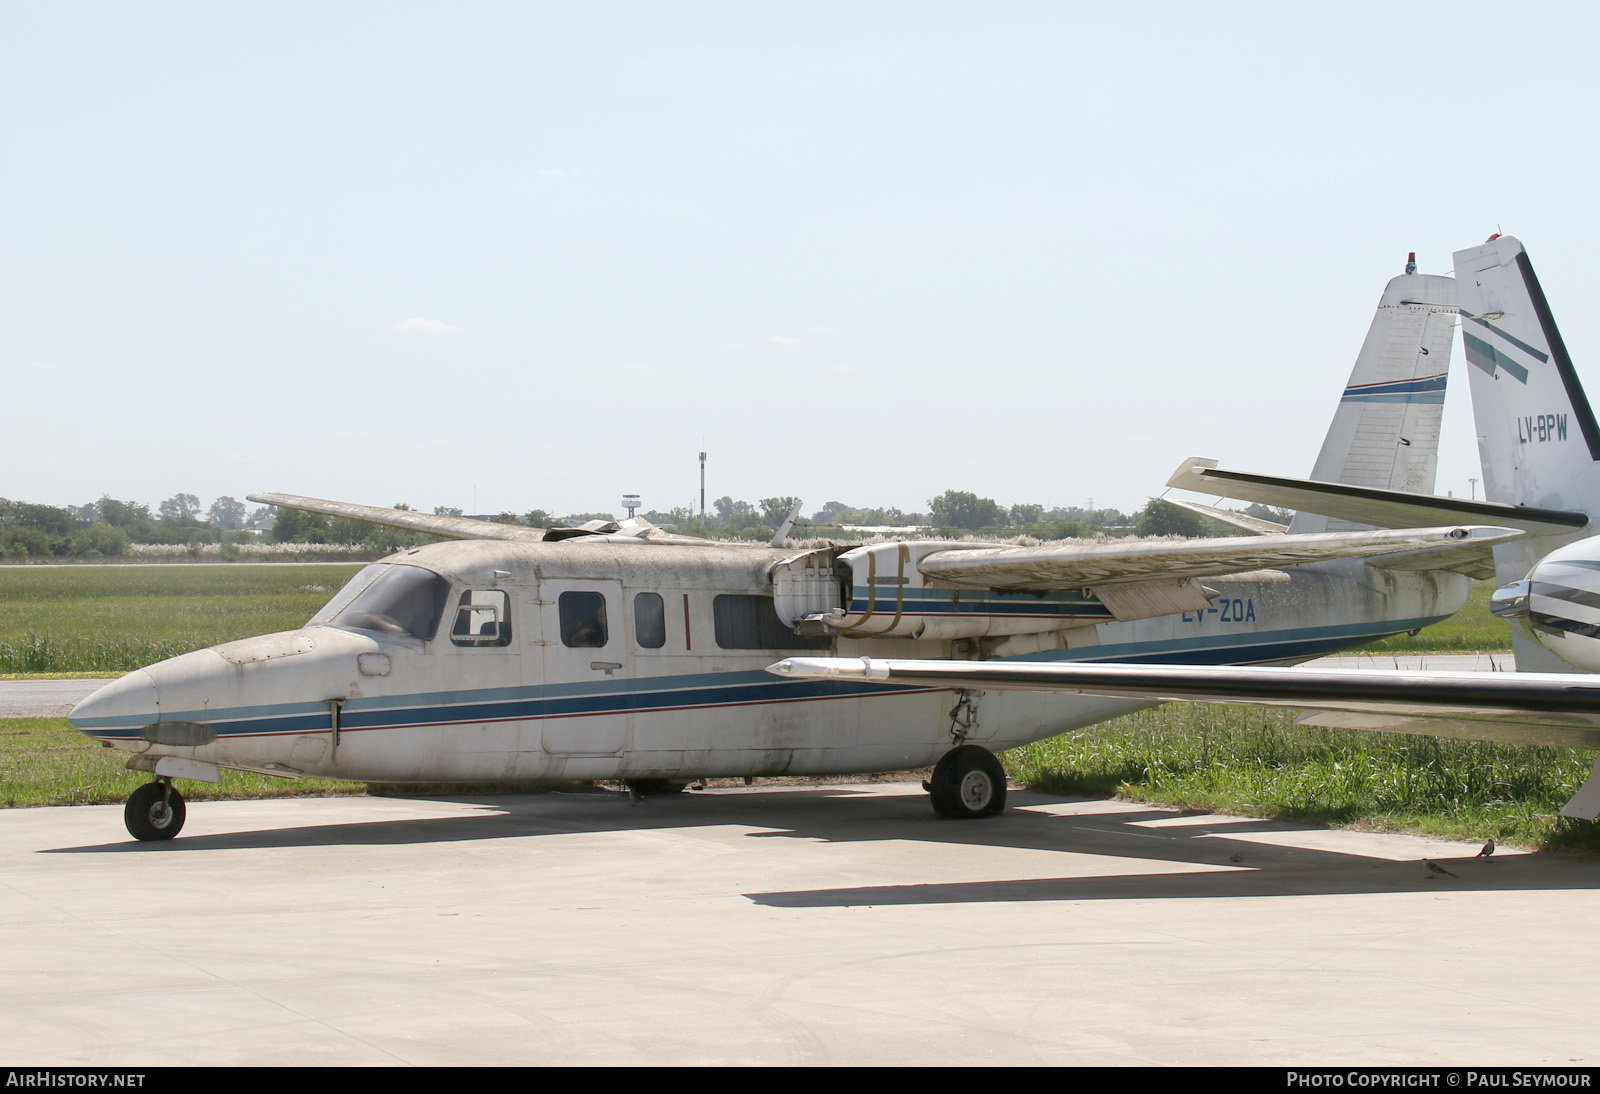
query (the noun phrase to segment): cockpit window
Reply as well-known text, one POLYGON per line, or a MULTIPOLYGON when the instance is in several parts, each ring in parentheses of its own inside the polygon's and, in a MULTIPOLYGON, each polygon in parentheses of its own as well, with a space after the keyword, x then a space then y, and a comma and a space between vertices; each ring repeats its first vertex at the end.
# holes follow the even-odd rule
POLYGON ((385 565, 368 568, 383 570, 341 610, 327 620, 328 625, 386 635, 404 636, 426 641, 433 639, 451 587, 446 579, 426 569, 408 565, 385 565))
POLYGON ((318 626, 327 624, 382 573, 390 567, 386 565, 372 564, 364 567, 328 602, 309 620, 306 626, 318 626))

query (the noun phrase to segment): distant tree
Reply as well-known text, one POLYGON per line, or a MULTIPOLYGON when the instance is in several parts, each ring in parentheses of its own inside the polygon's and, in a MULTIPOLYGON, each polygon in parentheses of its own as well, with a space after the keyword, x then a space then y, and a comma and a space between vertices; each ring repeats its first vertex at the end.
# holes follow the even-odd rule
POLYGON ((437 506, 433 511, 435 515, 443 515, 453 517, 463 517, 463 510, 457 507, 437 506))
POLYGON ((327 516, 287 508, 276 509, 276 523, 271 534, 273 542, 291 542, 324 543, 330 542, 330 530, 327 516))
POLYGON ((246 505, 229 496, 222 496, 215 499, 208 512, 209 519, 214 525, 231 531, 236 530, 243 525, 247 511, 246 505))
POLYGON ((97 517, 114 527, 129 527, 151 518, 148 506, 130 501, 120 501, 105 495, 100 498, 96 504, 97 517))
POLYGON ((732 518, 735 504, 731 496, 723 496, 713 501, 713 508, 716 514, 716 519, 721 523, 728 523, 732 518))
POLYGON ((812 522, 819 524, 827 524, 839 522, 837 518, 841 513, 850 508, 844 503, 837 501, 829 501, 822 508, 812 515, 812 522))
POLYGON ((92 523, 78 538, 87 549, 104 556, 117 556, 126 553, 129 545, 129 539, 125 532, 103 521, 92 523))
POLYGON ((1015 526, 1025 525, 1037 523, 1043 519, 1043 506, 1035 504, 1018 504, 1010 507, 1009 514, 1010 523, 1015 526))
POLYGON ((194 494, 179 493, 161 502, 159 506, 160 518, 164 521, 192 521, 201 510, 199 499, 194 494))
POLYGON ((523 522, 532 527, 548 529, 556 525, 558 519, 543 509, 533 509, 523 516, 523 522))
POLYGON ((1191 511, 1158 499, 1150 499, 1137 524, 1137 533, 1142 536, 1180 536, 1188 538, 1197 538, 1205 535, 1203 518, 1191 511))
POLYGON ((522 524, 522 520, 517 514, 503 511, 490 518, 490 521, 494 523, 516 525, 522 524))
POLYGON ((786 518, 799 499, 792 496, 763 498, 759 502, 763 520, 774 529, 786 518))
POLYGON ((972 530, 999 525, 1002 520, 1002 511, 994 499, 980 498, 970 492, 951 490, 929 501, 934 523, 941 527, 966 530, 972 530))
POLYGON ((1283 525, 1288 525, 1295 515, 1293 510, 1277 508, 1257 503, 1252 503, 1243 510, 1245 515, 1283 525))

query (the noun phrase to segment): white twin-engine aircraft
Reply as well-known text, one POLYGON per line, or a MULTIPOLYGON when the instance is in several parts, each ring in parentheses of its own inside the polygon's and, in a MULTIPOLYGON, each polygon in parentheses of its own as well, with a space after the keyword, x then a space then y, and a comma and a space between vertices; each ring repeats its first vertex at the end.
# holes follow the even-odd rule
MULTIPOLYGON (((185 820, 174 778, 215 781, 222 766, 271 774, 382 782, 619 779, 637 791, 677 789, 693 778, 870 772, 934 765, 931 800, 941 817, 977 817, 1003 809, 1006 779, 994 752, 1062 733, 1148 705, 1148 700, 773 674, 766 667, 788 654, 1040 664, 1083 661, 1179 665, 1293 663, 1441 621, 1462 606, 1474 576, 1492 573, 1491 547, 1526 534, 1529 520, 1462 521, 1488 511, 1418 507, 1429 518, 1405 528, 1336 527, 1305 513, 1290 528, 1220 513, 1248 533, 1225 539, 1072 542, 1033 547, 918 541, 797 549, 737 546, 673 536, 640 520, 547 531, 270 493, 252 501, 385 523, 467 541, 412 548, 365 568, 304 627, 183 655, 126 675, 83 701, 69 716, 78 730, 128 754, 128 767, 154 775, 126 803, 128 831, 144 841, 173 838, 185 820)), ((1359 493, 1433 490, 1440 416, 1457 307, 1452 279, 1408 273, 1389 282, 1312 475, 1359 493)))
MULTIPOLYGON (((1187 460, 1168 485, 1299 510, 1289 532, 1333 526, 1329 518, 1371 528, 1460 521, 1519 529, 1524 535, 1494 543, 1498 589, 1490 607, 1510 622, 1518 674, 1363 671, 1205 666, 1168 657, 1166 666, 1086 664, 1034 657, 1000 663, 865 656, 855 660, 790 658, 772 669, 787 679, 813 678, 972 689, 1034 689, 1085 696, 1250 703, 1307 708, 1306 724, 1555 745, 1600 747, 1600 679, 1582 674, 1600 672, 1600 540, 1590 516, 1600 511, 1600 431, 1526 253, 1514 237, 1496 235, 1483 245, 1455 253, 1454 296, 1443 290, 1432 300, 1454 300, 1459 312, 1486 489, 1487 502, 1418 496, 1325 475, 1320 462, 1311 482, 1219 470, 1213 461, 1187 460)), ((1600 818, 1600 765, 1561 812, 1589 820, 1600 818)), ((1393 568, 1399 560, 1391 555, 1373 565, 1393 568)), ((1360 390, 1354 377, 1345 398, 1360 390)))

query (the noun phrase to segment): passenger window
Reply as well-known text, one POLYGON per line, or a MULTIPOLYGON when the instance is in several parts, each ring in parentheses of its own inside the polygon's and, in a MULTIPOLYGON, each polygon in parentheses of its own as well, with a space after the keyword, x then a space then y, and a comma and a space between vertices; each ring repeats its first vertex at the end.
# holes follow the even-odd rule
POLYGON ((558 601, 561 641, 565 646, 573 648, 600 648, 608 645, 608 632, 605 599, 603 593, 586 591, 569 591, 560 593, 558 601))
POLYGON ((452 643, 461 646, 508 646, 511 640, 508 594, 501 590, 467 590, 461 596, 451 634, 452 643))
POLYGON ((721 594, 713 599, 714 632, 717 643, 722 649, 777 650, 825 649, 831 647, 831 639, 825 636, 803 637, 798 635, 777 616, 773 598, 759 595, 721 594))
POLYGON ((638 593, 634 599, 636 641, 641 648, 658 649, 665 645, 666 633, 664 602, 660 595, 652 592, 638 593))

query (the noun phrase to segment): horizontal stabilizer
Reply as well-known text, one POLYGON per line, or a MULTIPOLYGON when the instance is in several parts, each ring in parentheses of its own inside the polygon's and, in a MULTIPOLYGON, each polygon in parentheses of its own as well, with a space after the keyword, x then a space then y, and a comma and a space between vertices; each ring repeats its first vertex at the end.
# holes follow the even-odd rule
POLYGON ((1212 459, 1190 458, 1167 480, 1170 487, 1320 514, 1378 528, 1403 528, 1457 522, 1517 528, 1534 535, 1568 534, 1589 524, 1587 513, 1408 493, 1399 491, 1223 470, 1212 459))

